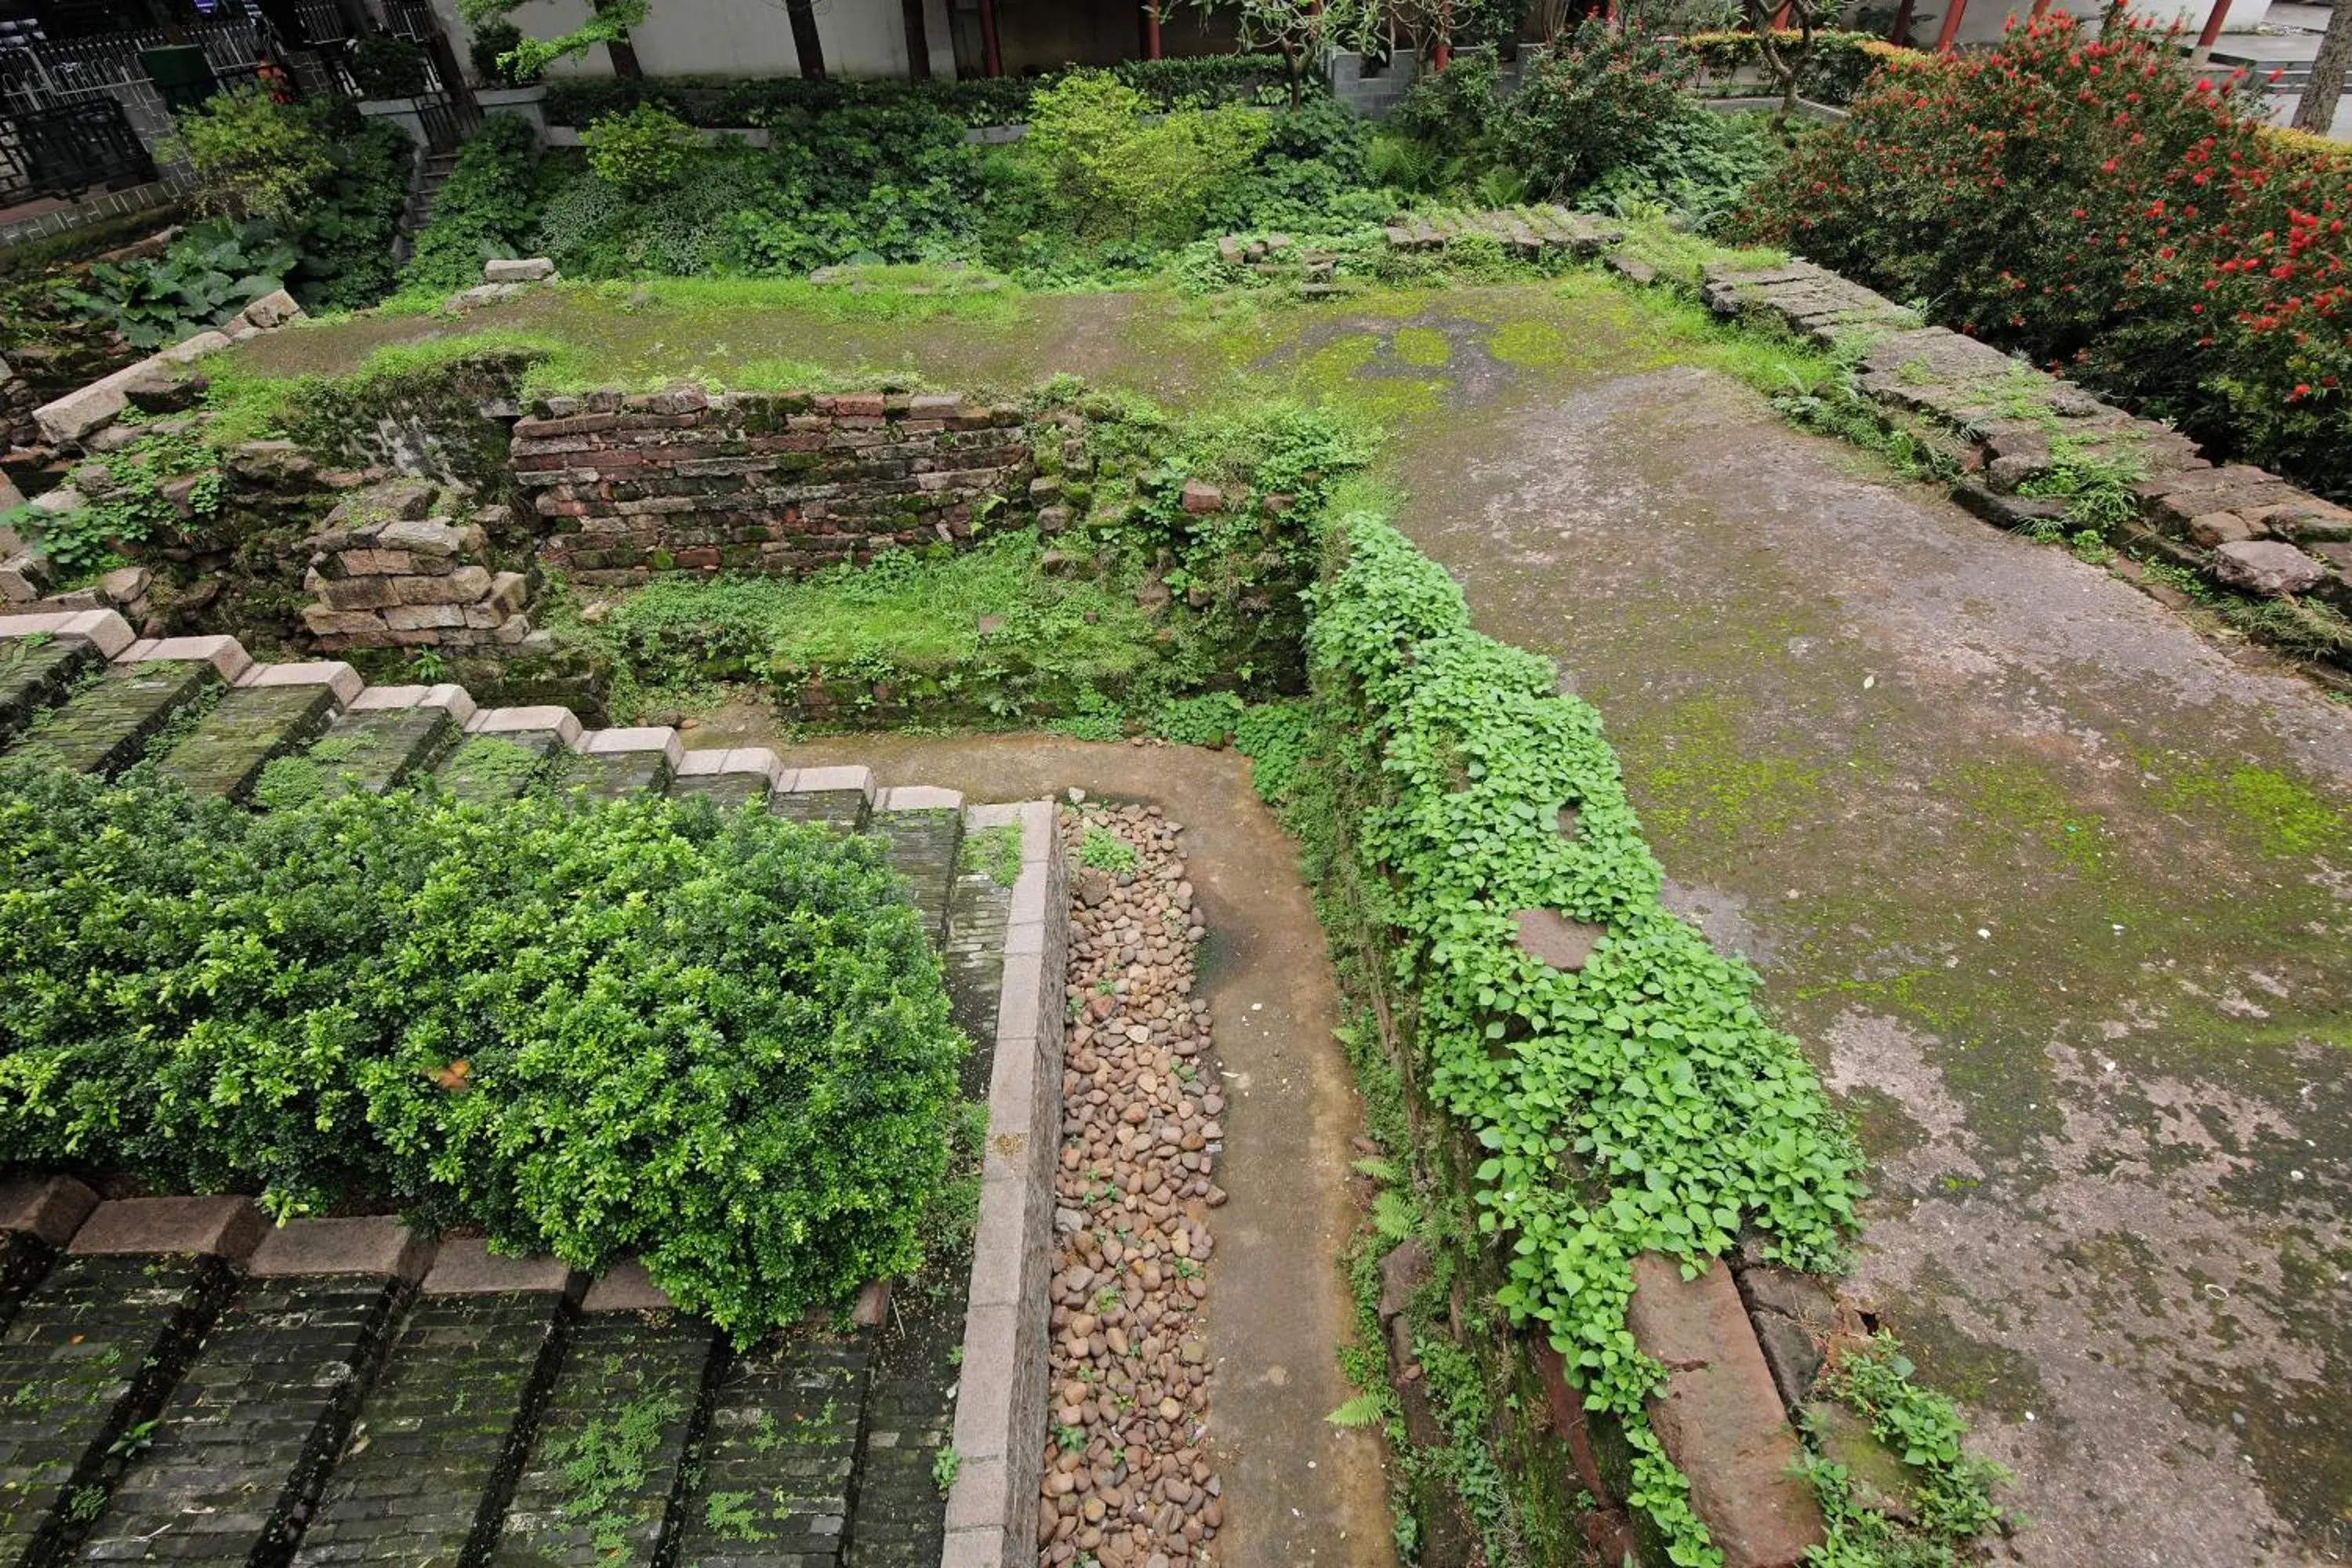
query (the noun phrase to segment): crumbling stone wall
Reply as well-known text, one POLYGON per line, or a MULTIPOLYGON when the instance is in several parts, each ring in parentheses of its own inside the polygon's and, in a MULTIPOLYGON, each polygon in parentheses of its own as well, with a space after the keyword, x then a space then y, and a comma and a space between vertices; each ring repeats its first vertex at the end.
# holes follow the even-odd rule
POLYGON ((502 509, 489 508, 465 523, 435 514, 444 497, 439 488, 426 481, 395 478, 352 494, 329 512, 324 529, 303 542, 309 553, 303 586, 319 599, 302 611, 305 625, 320 651, 405 647, 470 650, 520 647, 532 633, 524 609, 530 596, 530 583, 520 571, 494 571, 487 521, 494 521, 502 509))
POLYGON ((740 394, 713 397, 692 386, 627 397, 616 390, 544 400, 512 428, 511 459, 517 483, 535 494, 534 509, 551 531, 539 544, 539 559, 587 584, 635 584, 665 570, 726 568, 795 575, 897 548, 967 543, 982 521, 1032 521, 1034 468, 1032 436, 1017 408, 971 404, 959 395, 740 394))

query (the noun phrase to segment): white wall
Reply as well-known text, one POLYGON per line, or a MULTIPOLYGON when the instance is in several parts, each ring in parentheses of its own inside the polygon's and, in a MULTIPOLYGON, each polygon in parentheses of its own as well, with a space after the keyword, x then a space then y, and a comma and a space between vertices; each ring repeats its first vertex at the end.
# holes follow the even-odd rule
MULTIPOLYGON (((835 77, 904 77, 908 74, 901 0, 814 0, 814 11, 827 73, 835 77)), ((656 9, 665 3, 687 6, 709 4, 711 0, 651 0, 656 9)), ((782 16, 782 0, 777 0, 777 15, 782 16)))

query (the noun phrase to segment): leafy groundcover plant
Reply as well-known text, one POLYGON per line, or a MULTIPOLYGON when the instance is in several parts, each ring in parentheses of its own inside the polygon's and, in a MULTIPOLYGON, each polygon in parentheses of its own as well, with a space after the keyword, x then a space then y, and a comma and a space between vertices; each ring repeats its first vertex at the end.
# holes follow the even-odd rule
POLYGON ((0 1140, 15 1160, 113 1168, 168 1190, 256 1192, 278 1215, 391 1200, 425 1225, 480 1224, 500 1247, 550 1251, 585 1268, 634 1250, 673 1298, 744 1339, 919 1262, 920 1220, 943 1184, 962 1037, 951 1026, 938 965, 874 845, 771 817, 651 800, 582 808, 554 798, 464 805, 428 790, 315 800, 262 815, 201 801, 138 770, 114 785, 24 763, 0 766, 0 1140))
MULTIPOLYGON (((1661 1370, 1638 1350, 1626 1321, 1634 1257, 1658 1251, 1695 1266, 1728 1252, 1742 1231, 1759 1232, 1771 1255, 1799 1268, 1836 1270, 1863 1192, 1859 1153, 1801 1049, 1754 1005, 1755 975, 1658 903, 1661 871, 1645 845, 1595 710, 1559 690, 1550 661, 1474 632, 1459 587, 1377 515, 1357 510, 1328 529, 1328 576, 1311 595, 1308 701, 1252 710, 1237 725, 1242 750, 1260 759, 1257 784, 1300 837, 1336 950, 1377 955, 1399 994, 1412 995, 1409 1077, 1482 1154, 1472 1182, 1481 1228, 1499 1243, 1507 1279, 1496 1299, 1515 1323, 1536 1327, 1563 1354, 1589 1407, 1611 1415, 1632 1451, 1628 1504, 1646 1514, 1675 1564, 1722 1562, 1643 1413, 1661 1370), (1553 968, 1521 949, 1516 915, 1547 910, 1601 931, 1580 970, 1553 968)), ((1924 1562, 1942 1561, 1992 1517, 1983 1495, 1993 1476, 1963 1456, 1948 1405, 1924 1394, 1909 1405, 1948 1426, 1949 1442, 1906 1448, 1920 1487, 1956 1500, 1927 1526, 1924 1562)))

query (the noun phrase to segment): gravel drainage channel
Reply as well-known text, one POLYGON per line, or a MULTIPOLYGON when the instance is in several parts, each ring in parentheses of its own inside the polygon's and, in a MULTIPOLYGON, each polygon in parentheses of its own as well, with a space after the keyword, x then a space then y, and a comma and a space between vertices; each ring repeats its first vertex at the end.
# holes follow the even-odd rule
POLYGON ((1066 995, 1071 1024, 1055 1194, 1050 1430, 1044 1437, 1037 1522, 1039 1568, 1092 1561, 1108 1568, 1175 1568, 1203 1560, 1223 1521, 1223 1488, 1204 1449, 1212 1363, 1196 1319, 1208 1297, 1209 1212, 1226 1201, 1212 1179, 1225 1102, 1213 1068, 1208 1001, 1193 996, 1194 952, 1205 931, 1177 844, 1181 828, 1155 805, 1105 806, 1079 802, 1061 813, 1061 839, 1074 868, 1066 995))

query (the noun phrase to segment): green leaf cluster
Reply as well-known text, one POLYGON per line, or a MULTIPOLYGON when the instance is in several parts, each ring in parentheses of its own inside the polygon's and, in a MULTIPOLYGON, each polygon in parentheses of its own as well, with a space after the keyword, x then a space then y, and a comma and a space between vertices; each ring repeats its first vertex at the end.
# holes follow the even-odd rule
POLYGON ((110 1165, 163 1190, 256 1192, 279 1215, 391 1199, 425 1225, 480 1224, 499 1248, 551 1252, 585 1269, 634 1251, 673 1300, 745 1339, 920 1261, 920 1222, 944 1180, 963 1037, 951 1026, 938 964, 875 843, 761 815, 652 799, 584 807, 545 794, 499 805, 462 805, 429 790, 319 797, 255 816, 135 773, 115 785, 19 762, 0 772, 0 1144, 26 1162, 110 1165))
MULTIPOLYGON (((1486 1150, 1475 1175, 1480 1226, 1507 1250, 1507 1280, 1496 1298, 1516 1321, 1538 1324, 1566 1358, 1590 1405, 1618 1418, 1633 1449, 1631 1502, 1656 1521, 1677 1563, 1717 1561, 1677 1473, 1645 1425, 1642 1402, 1660 1374, 1626 1328, 1633 1258, 1654 1250, 1698 1266, 1753 1228, 1775 1256, 1803 1268, 1834 1266, 1862 1192, 1858 1155, 1799 1047, 1765 1020, 1750 998, 1756 977, 1659 905, 1660 869, 1645 847, 1596 712, 1558 688, 1549 662, 1473 632, 1458 586, 1376 516, 1356 512, 1328 531, 1331 573, 1313 592, 1307 642, 1312 693, 1303 753, 1279 770, 1322 881, 1347 885, 1383 939, 1399 988, 1418 994, 1417 1072, 1429 1096, 1486 1150), (1557 969, 1521 949, 1516 915, 1543 910, 1601 932, 1580 970, 1557 969)), ((1265 728, 1279 745, 1297 745, 1295 720, 1265 728)))

